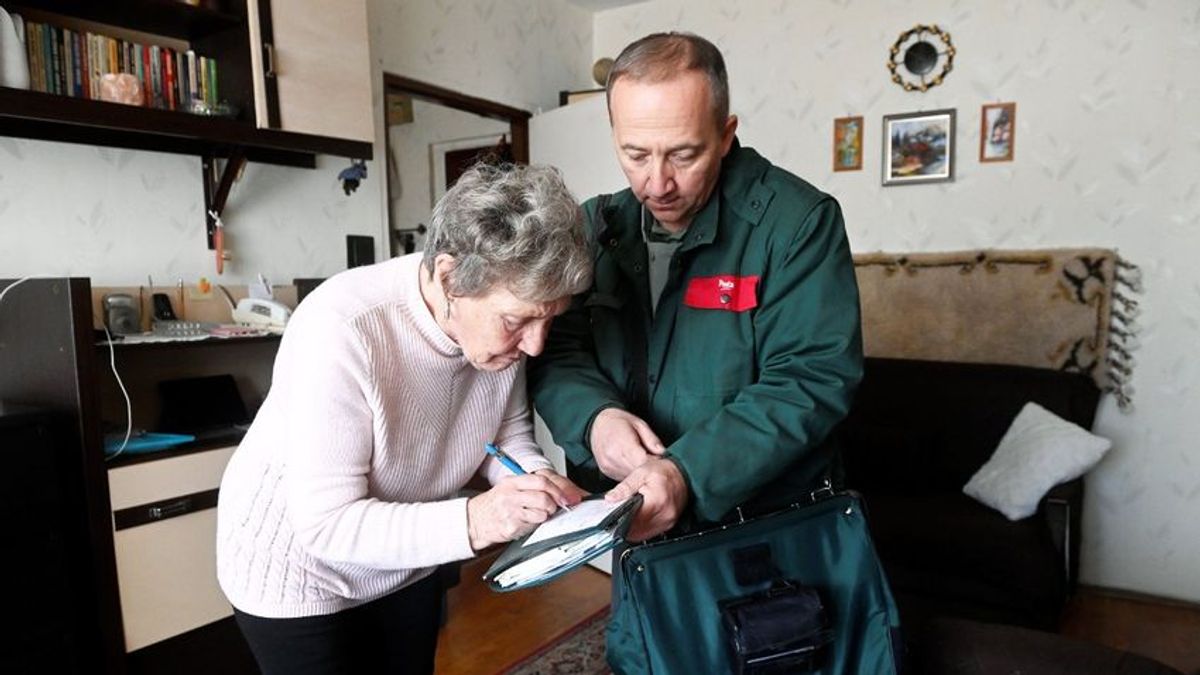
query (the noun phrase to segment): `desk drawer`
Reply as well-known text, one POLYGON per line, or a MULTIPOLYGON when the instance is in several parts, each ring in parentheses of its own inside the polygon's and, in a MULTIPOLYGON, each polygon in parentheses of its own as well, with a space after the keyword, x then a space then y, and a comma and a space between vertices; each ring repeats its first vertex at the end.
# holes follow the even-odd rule
POLYGON ((114 541, 119 591, 127 651, 137 650, 232 615, 232 609, 217 584, 215 553, 217 511, 215 507, 220 478, 235 447, 228 447, 114 468, 107 473, 114 516, 114 541))
POLYGON ((236 448, 232 446, 160 460, 139 463, 108 470, 108 477, 112 507, 114 511, 160 502, 218 488, 227 462, 236 448))
POLYGON ((219 587, 216 577, 215 547, 216 533, 216 509, 210 508, 159 522, 117 531, 114 536, 119 588, 127 651, 135 650, 232 615, 232 609, 219 587))

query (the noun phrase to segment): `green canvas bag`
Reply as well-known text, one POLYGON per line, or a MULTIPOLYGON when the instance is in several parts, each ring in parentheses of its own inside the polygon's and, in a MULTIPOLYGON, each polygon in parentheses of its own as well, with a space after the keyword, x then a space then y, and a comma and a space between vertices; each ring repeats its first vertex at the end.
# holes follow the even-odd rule
POLYGON ((617 675, 807 672, 830 674, 894 675, 898 670, 900 648, 898 611, 871 541, 861 500, 856 493, 825 491, 825 495, 766 515, 678 537, 627 548, 620 553, 612 615, 607 631, 607 660, 617 675), (823 617, 801 616, 814 601, 823 606, 823 617))

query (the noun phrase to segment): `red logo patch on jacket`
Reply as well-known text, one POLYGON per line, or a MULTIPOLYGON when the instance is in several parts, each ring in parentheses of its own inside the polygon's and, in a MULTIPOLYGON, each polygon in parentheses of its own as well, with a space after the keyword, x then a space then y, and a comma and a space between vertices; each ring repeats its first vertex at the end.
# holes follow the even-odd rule
POLYGON ((715 309, 739 312, 748 310, 757 306, 756 290, 759 279, 758 275, 744 276, 724 275, 705 277, 697 277, 690 279, 684 297, 684 304, 689 307, 700 309, 715 309))

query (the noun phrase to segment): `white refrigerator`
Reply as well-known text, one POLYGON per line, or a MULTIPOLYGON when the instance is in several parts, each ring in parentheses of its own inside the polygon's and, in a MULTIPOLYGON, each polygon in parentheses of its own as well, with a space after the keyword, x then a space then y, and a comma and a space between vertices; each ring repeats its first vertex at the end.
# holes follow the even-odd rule
MULTIPOLYGON (((612 143, 604 95, 597 95, 576 103, 533 116, 529 121, 530 163, 552 165, 559 168, 568 187, 581 203, 597 194, 615 192, 625 188, 627 184, 618 164, 612 143)), ((539 416, 535 416, 535 438, 560 471, 565 471, 565 460, 561 448, 553 442, 552 437, 539 416)), ((611 575, 612 555, 607 553, 590 563, 597 568, 611 575)))

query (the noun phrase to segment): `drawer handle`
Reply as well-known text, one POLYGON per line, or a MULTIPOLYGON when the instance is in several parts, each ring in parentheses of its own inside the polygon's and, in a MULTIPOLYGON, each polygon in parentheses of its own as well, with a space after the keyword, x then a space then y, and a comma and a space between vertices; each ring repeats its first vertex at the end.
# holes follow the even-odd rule
POLYGON ((263 43, 262 45, 264 61, 265 61, 265 78, 272 78, 276 77, 275 58, 275 51, 272 43, 263 43))
POLYGON ((149 510, 149 514, 152 519, 158 520, 188 512, 191 509, 192 501, 190 497, 186 497, 163 505, 151 507, 149 510))

